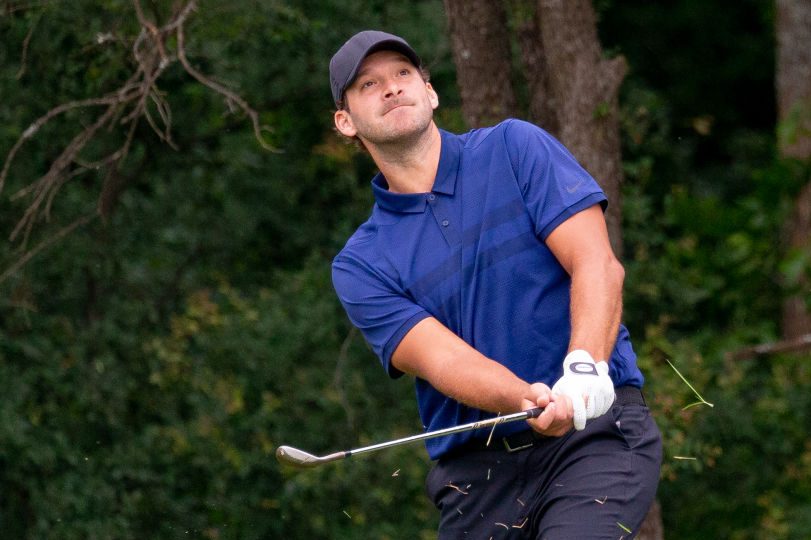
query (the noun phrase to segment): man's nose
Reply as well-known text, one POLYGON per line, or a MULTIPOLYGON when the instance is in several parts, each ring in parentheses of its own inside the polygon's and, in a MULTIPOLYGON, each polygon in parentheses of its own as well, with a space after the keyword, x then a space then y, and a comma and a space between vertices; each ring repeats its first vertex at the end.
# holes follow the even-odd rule
POLYGON ((392 79, 392 80, 388 81, 385 89, 384 96, 387 100, 388 99, 399 96, 402 92, 402 90, 399 86, 396 81, 392 79))

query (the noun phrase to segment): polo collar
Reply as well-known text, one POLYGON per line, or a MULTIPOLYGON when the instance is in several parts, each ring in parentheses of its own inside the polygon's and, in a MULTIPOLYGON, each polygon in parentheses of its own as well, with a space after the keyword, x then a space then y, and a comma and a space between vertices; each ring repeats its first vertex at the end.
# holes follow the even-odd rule
POLYGON ((449 195, 454 194, 460 162, 461 161, 462 143, 458 135, 439 129, 442 143, 437 175, 432 190, 433 192, 449 195))
POLYGON ((378 206, 385 210, 400 213, 423 213, 427 204, 426 194, 422 193, 411 193, 407 194, 395 193, 388 190, 388 184, 382 173, 378 173, 372 180, 372 187, 374 196, 378 206))
MULTIPOLYGON (((462 147, 462 143, 457 135, 439 129, 441 137, 441 150, 437 173, 433 187, 431 192, 449 195, 454 194, 462 147)), ((372 180, 372 189, 377 204, 382 208, 389 211, 401 213, 423 213, 427 205, 427 193, 404 194, 394 193, 388 190, 388 184, 382 173, 378 173, 372 180)))

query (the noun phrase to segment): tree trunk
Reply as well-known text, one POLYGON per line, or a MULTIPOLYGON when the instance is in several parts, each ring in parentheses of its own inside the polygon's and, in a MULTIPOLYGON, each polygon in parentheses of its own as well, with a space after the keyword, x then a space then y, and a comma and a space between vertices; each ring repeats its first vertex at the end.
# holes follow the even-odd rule
POLYGON ((516 114, 516 101, 511 80, 511 58, 505 11, 503 2, 455 0, 444 0, 462 102, 463 114, 468 127, 480 127, 493 124, 516 114))
POLYGON ((597 36, 596 17, 590 0, 539 0, 538 7, 542 43, 548 67, 549 86, 556 106, 561 141, 599 182, 610 202, 606 217, 613 248, 619 257, 622 253, 621 206, 620 194, 622 178, 618 91, 627 71, 627 66, 623 56, 607 60, 602 58, 602 50, 597 36))
POLYGON ((805 272, 799 276, 797 285, 792 284, 791 288, 799 288, 800 292, 789 296, 784 300, 782 308, 782 332, 784 339, 793 339, 811 334, 811 312, 808 307, 808 303, 811 296, 811 281, 809 277, 811 261, 811 182, 808 182, 803 188, 795 201, 793 210, 785 226, 788 247, 790 253, 800 253, 805 255, 805 272))
POLYGON ((776 87, 779 122, 790 121, 793 125, 787 137, 781 138, 779 148, 782 156, 808 160, 811 156, 811 3, 807 0, 776 0, 776 36, 777 40, 776 87))
POLYGON ((640 527, 636 540, 664 540, 664 532, 661 514, 661 507, 658 501, 655 499, 645 519, 640 527))
MULTIPOLYGON (((808 162, 811 158, 811 2, 807 0, 776 0, 776 27, 777 47, 776 82, 779 128, 778 148, 782 157, 799 159, 808 162)), ((784 338, 790 339, 811 333, 811 313, 808 308, 808 299, 811 294, 811 283, 808 266, 811 259, 811 180, 798 195, 791 215, 784 228, 789 252, 805 254, 806 270, 797 283, 789 286, 799 288, 799 294, 789 296, 783 303, 782 328, 784 338)))
POLYGON ((558 136, 560 132, 560 128, 555 97, 550 89, 549 70, 541 37, 540 23, 536 6, 536 0, 512 0, 512 8, 513 22, 521 54, 522 63, 527 84, 529 117, 535 123, 549 132, 558 136))

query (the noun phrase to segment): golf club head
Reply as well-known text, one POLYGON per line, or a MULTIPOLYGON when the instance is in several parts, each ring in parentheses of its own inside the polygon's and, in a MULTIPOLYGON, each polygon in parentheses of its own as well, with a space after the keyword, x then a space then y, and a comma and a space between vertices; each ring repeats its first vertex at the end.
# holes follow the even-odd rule
POLYGON ((279 462, 285 464, 300 468, 306 468, 313 467, 318 465, 318 459, 316 456, 295 448, 287 446, 279 446, 276 451, 276 457, 279 462))
POLYGON ((349 452, 339 452, 322 457, 315 456, 305 451, 288 446, 279 446, 276 451, 276 457, 279 462, 288 465, 299 468, 312 468, 322 464, 348 457, 349 452))

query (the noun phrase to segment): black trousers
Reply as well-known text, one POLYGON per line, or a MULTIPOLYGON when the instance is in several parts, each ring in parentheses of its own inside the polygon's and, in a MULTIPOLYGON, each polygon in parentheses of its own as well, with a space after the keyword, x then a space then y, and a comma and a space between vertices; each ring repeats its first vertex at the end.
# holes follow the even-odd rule
POLYGON ((630 539, 634 537, 654 498, 658 484, 662 450, 660 433, 638 390, 625 387, 618 390, 618 398, 609 413, 588 422, 583 432, 572 431, 562 437, 534 437, 530 431, 513 436, 506 446, 503 441, 493 441, 486 447, 481 443, 474 443, 437 462, 426 478, 426 492, 440 511, 439 540, 518 540, 541 539, 545 540, 630 539), (640 399, 633 399, 634 391, 640 399))

